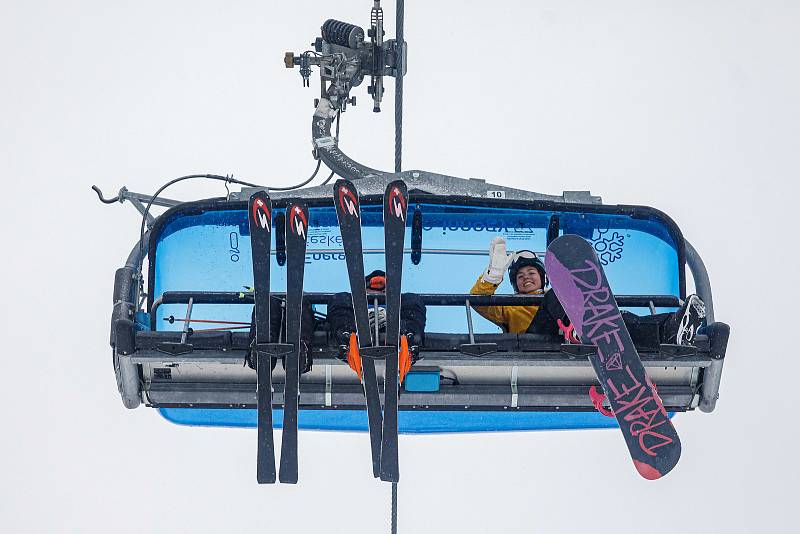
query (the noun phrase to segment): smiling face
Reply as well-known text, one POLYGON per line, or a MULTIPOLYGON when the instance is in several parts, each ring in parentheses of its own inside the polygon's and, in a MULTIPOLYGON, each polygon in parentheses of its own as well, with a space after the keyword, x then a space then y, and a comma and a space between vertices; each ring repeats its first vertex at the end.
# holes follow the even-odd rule
POLYGON ((519 293, 526 294, 541 290, 543 286, 539 270, 532 266, 524 266, 518 270, 515 281, 519 293))

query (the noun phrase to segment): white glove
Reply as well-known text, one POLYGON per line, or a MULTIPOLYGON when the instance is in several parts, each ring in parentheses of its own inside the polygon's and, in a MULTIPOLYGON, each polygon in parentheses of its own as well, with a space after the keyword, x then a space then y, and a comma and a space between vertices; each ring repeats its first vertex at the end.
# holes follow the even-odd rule
POLYGON ((482 276, 483 281, 491 283, 498 286, 503 280, 505 273, 513 258, 513 254, 507 254, 506 249, 506 243, 504 238, 500 237, 495 237, 490 244, 489 251, 490 261, 487 269, 482 276))

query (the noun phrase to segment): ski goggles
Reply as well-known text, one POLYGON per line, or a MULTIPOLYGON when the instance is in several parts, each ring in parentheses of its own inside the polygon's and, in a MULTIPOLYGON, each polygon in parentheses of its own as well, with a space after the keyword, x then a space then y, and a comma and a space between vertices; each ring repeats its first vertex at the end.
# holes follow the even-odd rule
POLYGON ((542 261, 538 255, 534 252, 530 250, 521 250, 514 253, 513 257, 512 264, 516 262, 520 259, 534 260, 540 262, 542 261))

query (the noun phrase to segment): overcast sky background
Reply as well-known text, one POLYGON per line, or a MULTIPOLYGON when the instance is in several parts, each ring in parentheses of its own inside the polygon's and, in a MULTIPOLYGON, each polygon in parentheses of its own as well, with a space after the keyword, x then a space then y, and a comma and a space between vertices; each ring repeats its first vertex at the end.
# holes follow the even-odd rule
MULTIPOLYGON (((618 431, 401 437, 400 532, 521 532, 783 532, 796 517, 798 356, 791 320, 797 299, 796 211, 800 125, 800 4, 789 1, 527 1, 519 2, 409 1, 406 9, 409 72, 405 81, 404 168, 428 170, 547 193, 588 189, 609 204, 648 204, 669 214, 702 255, 711 275, 717 319, 732 324, 732 333, 717 411, 679 415, 674 419, 684 447, 681 463, 666 479, 650 483, 636 475, 618 431)), ((312 171, 310 122, 317 83, 304 90, 297 71, 283 68, 283 52, 307 49, 327 17, 368 25, 370 4, 368 0, 267 2, 16 2, 1 0, 0 11, 0 169, 3 178, 2 363, 0 465, 0 528, 7 532, 380 532, 388 530, 389 486, 372 480, 366 434, 300 433, 300 485, 258 486, 255 482, 255 431, 176 427, 148 408, 125 410, 117 392, 108 344, 113 276, 138 237, 140 217, 129 205, 102 206, 88 187, 95 183, 111 196, 122 186, 150 193, 168 179, 193 172, 227 174, 278 187, 303 181, 312 171)), ((354 91, 361 103, 342 118, 341 147, 357 160, 376 168, 393 168, 393 97, 388 96, 383 115, 372 114, 364 85, 354 91)), ((169 190, 168 197, 188 200, 224 193, 219 184, 194 183, 169 190)), ((394 37, 394 3, 385 3, 388 35, 394 37)))

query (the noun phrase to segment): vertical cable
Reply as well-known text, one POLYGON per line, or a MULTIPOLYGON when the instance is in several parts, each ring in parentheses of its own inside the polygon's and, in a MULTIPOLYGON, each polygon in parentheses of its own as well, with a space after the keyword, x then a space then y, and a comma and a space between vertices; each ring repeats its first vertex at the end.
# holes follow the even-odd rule
POLYGON ((393 481, 392 486, 392 500, 391 523, 391 534, 397 534, 397 483, 393 481))
MULTIPOLYGON (((397 51, 396 66, 397 70, 395 86, 395 172, 401 172, 402 134, 402 118, 403 76, 404 66, 403 61, 404 39, 403 29, 404 19, 404 0, 396 0, 396 35, 397 51)), ((397 483, 393 481, 391 489, 391 534, 397 534, 397 508, 398 502, 397 487, 397 483)))
POLYGON ((403 93, 403 76, 404 66, 403 61, 404 39, 403 29, 404 19, 404 0, 396 0, 396 37, 397 49, 396 65, 397 71, 395 85, 395 172, 401 172, 402 132, 402 119, 403 107, 402 103, 403 93))

